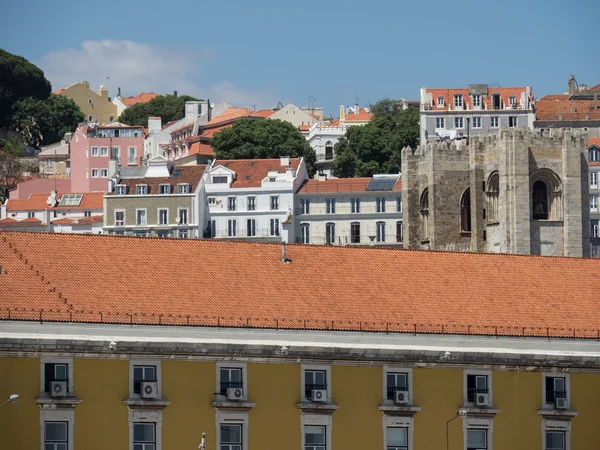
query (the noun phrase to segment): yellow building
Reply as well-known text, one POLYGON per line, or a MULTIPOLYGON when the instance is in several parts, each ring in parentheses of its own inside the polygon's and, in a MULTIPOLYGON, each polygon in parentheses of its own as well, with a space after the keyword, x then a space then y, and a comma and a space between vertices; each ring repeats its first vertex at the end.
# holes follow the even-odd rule
POLYGON ((67 87, 56 90, 54 94, 63 95, 73 100, 79 106, 85 117, 88 123, 108 124, 114 122, 117 118, 117 105, 112 103, 108 95, 108 89, 101 85, 97 93, 90 89, 89 81, 75 83, 67 87))
POLYGON ((0 407, 0 432, 4 449, 163 450, 197 448, 205 432, 207 450, 325 450, 340 449, 412 450, 597 449, 600 436, 600 349, 593 278, 580 275, 594 272, 597 262, 587 259, 484 255, 363 248, 345 248, 214 241, 0 232, 0 387, 0 399, 16 392, 21 400, 0 407), (543 273, 547 288, 531 274, 543 273))

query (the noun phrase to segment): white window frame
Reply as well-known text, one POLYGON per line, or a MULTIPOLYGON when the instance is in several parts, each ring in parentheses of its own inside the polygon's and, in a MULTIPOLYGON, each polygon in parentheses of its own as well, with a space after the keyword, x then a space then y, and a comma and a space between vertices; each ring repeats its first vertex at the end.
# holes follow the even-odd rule
POLYGON ((129 145, 127 154, 128 160, 128 165, 136 165, 137 163, 137 147, 135 146, 130 146, 129 145), (132 155, 131 151, 133 148, 133 158, 131 158, 132 155))
POLYGON ((481 94, 473 94, 472 97, 472 106, 476 106, 479 107, 481 106, 482 96, 481 94))
POLYGON ((269 200, 270 204, 270 210, 272 211, 276 211, 280 209, 279 206, 280 208, 279 196, 277 195, 271 195, 269 200), (272 206, 276 206, 275 208, 272 206))
POLYGON ((45 422, 67 422, 67 450, 74 450, 74 408, 60 408, 52 409, 40 408, 40 450, 45 450, 45 422))
MULTIPOLYGON (((570 380, 570 374, 566 372, 542 372, 542 408, 548 408, 548 405, 546 401, 546 379, 549 377, 555 378, 553 377, 565 378, 566 397, 570 404, 571 397, 570 380)), ((553 405, 550 409, 554 409, 553 405)))
POLYGON ((499 116, 491 116, 490 119, 490 128, 499 128, 499 122, 500 124, 499 116), (495 121, 495 125, 494 123, 495 121))
MULTIPOLYGON (((331 389, 331 365, 319 364, 301 364, 301 401, 306 402, 310 401, 305 397, 305 371, 307 370, 326 371, 327 391, 327 402, 332 402, 331 389)), ((302 447, 304 449, 304 441, 302 447)))
POLYGON ((120 184, 119 183, 116 187, 115 194, 118 195, 126 195, 127 191, 127 189, 126 185, 120 184))
POLYGON ((171 190, 171 185, 169 184, 159 184, 159 194, 165 195, 166 194, 170 194, 171 190), (166 189, 169 192, 164 192, 162 191, 166 189))
POLYGON ((493 405, 492 377, 492 370, 463 370, 463 405, 466 407, 473 407, 475 402, 468 402, 467 399, 468 395, 467 380, 467 375, 474 375, 487 376, 487 381, 489 400, 489 404, 493 405))
POLYGON ((227 237, 238 237, 238 232, 237 234, 238 228, 237 219, 228 219, 227 222, 227 237))
POLYGON ((216 436, 216 449, 220 449, 221 443, 221 433, 220 426, 223 424, 242 425, 242 450, 248 450, 248 411, 237 411, 217 410, 215 416, 216 421, 215 422, 216 428, 215 432, 216 436))
POLYGON ((463 94, 454 94, 454 107, 463 107, 464 105, 464 98, 463 94))
POLYGON ((481 116, 477 116, 473 117, 473 127, 474 129, 478 129, 482 128, 482 120, 481 116), (477 124, 476 122, 477 119, 477 124))
POLYGON ((146 184, 137 184, 136 187, 136 195, 148 195, 148 185, 146 184), (143 187, 144 189, 144 193, 140 194, 139 192, 138 194, 138 189, 143 187))
POLYGON ((376 212, 379 213, 385 213, 386 211, 386 207, 387 199, 388 198, 379 196, 375 198, 376 204, 376 212))
POLYGON ((508 127, 511 128, 517 128, 519 123, 518 116, 509 116, 508 119, 508 127), (511 126, 511 118, 513 122, 511 126))
POLYGON ((207 200, 208 204, 211 205, 216 205, 217 200, 216 197, 208 197, 207 200))
POLYGON ((248 196, 247 197, 247 211, 255 211, 256 209, 256 196, 254 195, 250 195, 248 196), (251 206, 252 204, 252 208, 251 206))
POLYGON ((596 219, 590 221, 590 230, 591 236, 592 238, 596 238, 600 237, 600 225, 596 219))
POLYGON ((100 156, 103 157, 107 157, 108 155, 108 147, 106 146, 101 146, 99 147, 100 151, 100 156))
POLYGON ((129 359, 129 397, 134 399, 138 399, 142 398, 141 394, 134 393, 134 366, 155 366, 155 370, 158 389, 157 390, 159 398, 162 398, 162 386, 161 360, 153 359, 129 359))
POLYGON ((301 198, 300 201, 300 206, 301 214, 306 215, 310 214, 310 198, 301 198))
POLYGON ((258 219, 257 219, 253 217, 250 217, 246 219, 246 237, 256 237, 258 219), (248 221, 253 221, 253 227, 250 231, 254 232, 251 235, 248 230, 248 221))
POLYGON ((483 430, 487 431, 486 435, 487 443, 486 450, 492 450, 493 434, 493 418, 473 417, 468 417, 468 416, 463 419, 463 435, 464 449, 467 450, 467 438, 469 429, 473 430, 474 429, 483 430))
POLYGON ((438 96, 437 99, 437 106, 440 107, 444 107, 445 105, 445 98, 442 96, 438 96))
POLYGON ((403 212, 403 208, 402 195, 400 195, 396 197, 396 212, 401 213, 403 212))
POLYGON ((515 108, 516 108, 517 104, 517 100, 516 96, 512 95, 511 94, 508 98, 509 102, 509 106, 515 108))
POLYGON ((361 198, 359 197, 350 197, 351 214, 360 214, 361 208, 361 198))
POLYGON ((597 212, 598 210, 598 195, 593 194, 589 196, 590 198, 590 211, 593 212, 597 212), (591 200, 594 199, 593 201, 591 200))
POLYGON ((337 203, 336 198, 332 197, 328 198, 325 198, 325 213, 328 214, 336 214, 336 205, 337 203))
POLYGON ((301 437, 301 450, 305 450, 305 426, 325 426, 326 436, 326 441, 325 446, 326 450, 332 450, 332 414, 321 414, 301 413, 300 419, 301 437))
POLYGON ((281 236, 282 230, 282 225, 280 219, 271 217, 269 221, 269 236, 273 237, 277 236, 281 236), (278 221, 276 222, 273 221, 278 221))
POLYGON ((565 450, 571 450, 571 420, 563 420, 542 418, 542 449, 546 450, 546 431, 563 431, 565 434, 565 450))
MULTIPOLYGON (((383 431, 383 450, 387 450, 387 428, 407 428, 408 442, 408 450, 413 450, 414 448, 413 444, 414 440, 413 438, 414 432, 414 418, 410 416, 392 416, 384 414, 382 419, 383 431)), ((410 383, 409 388, 410 390, 410 383)))
POLYGON ((190 223, 189 216, 189 208, 178 208, 177 213, 177 218, 181 218, 181 211, 186 211, 186 219, 185 223, 180 220, 178 224, 179 225, 187 225, 190 223))
POLYGON ((464 118, 462 117, 454 117, 454 128, 457 129, 463 129, 464 127, 464 118), (459 120, 460 120, 460 126, 457 125, 459 120))
POLYGON ((190 187, 189 183, 178 183, 178 194, 189 194, 190 192, 190 187))
POLYGON ((311 230, 310 223, 306 222, 304 222, 300 224, 300 243, 305 244, 310 244, 310 238, 311 230))
POLYGON ((435 129, 445 129, 445 118, 443 117, 436 117, 436 122, 435 129))
POLYGON ((108 169, 100 169, 100 178, 108 178, 108 169))
POLYGON ((133 450, 134 430, 134 423, 155 423, 155 450, 162 450, 162 410, 148 410, 127 408, 129 409, 128 419, 129 429, 129 450, 133 450))
MULTIPOLYGON (((220 394, 220 385, 221 381, 220 376, 220 370, 223 368, 230 368, 241 369, 242 373, 242 381, 243 385, 242 392, 243 390, 242 400, 247 400, 248 381, 247 378, 247 363, 243 362, 217 361, 216 366, 216 381, 215 392, 220 394)), ((223 397, 219 394, 216 395, 223 397)))
POLYGON ((135 225, 138 226, 147 227, 148 225, 148 217, 147 208, 136 208, 135 217, 135 225), (139 224, 138 221, 138 211, 144 211, 145 217, 145 223, 143 224, 139 224))
POLYGON ((126 210, 124 209, 115 209, 114 212, 114 225, 117 226, 121 227, 126 225, 126 210), (118 223, 117 225, 117 213, 121 213, 122 212, 123 214, 123 223, 119 225, 118 223))
POLYGON ((70 396, 74 396, 73 357, 58 357, 44 356, 40 358, 40 393, 45 393, 45 364, 67 364, 68 380, 68 392, 70 396))
POLYGON ((94 178, 99 178, 99 169, 95 168, 92 168, 91 171, 91 177, 94 178))
POLYGON ((590 188, 597 189, 598 187, 598 172, 589 172, 590 176, 590 188))
POLYGON ((91 146, 90 155, 93 157, 98 157, 99 155, 99 147, 97 146, 91 146))
POLYGON ((227 210, 230 211, 237 211, 237 197, 235 196, 230 196, 228 197, 227 198, 227 210))
MULTIPOLYGON (((393 400, 387 400, 387 373, 407 373, 408 389, 408 395, 410 404, 414 403, 413 398, 413 375, 412 368, 409 368, 402 366, 387 365, 383 367, 383 389, 382 396, 384 404, 393 404, 393 400)), ((409 439, 409 444, 411 441, 409 439)), ((385 429, 385 423, 384 426, 385 429)))
POLYGON ((157 225, 169 225, 169 209, 167 208, 157 208, 157 225), (162 224, 160 222, 160 217, 161 211, 166 211, 166 223, 162 224))
POLYGON ((376 242, 386 242, 386 222, 384 221, 377 221, 375 225, 376 225, 376 242))

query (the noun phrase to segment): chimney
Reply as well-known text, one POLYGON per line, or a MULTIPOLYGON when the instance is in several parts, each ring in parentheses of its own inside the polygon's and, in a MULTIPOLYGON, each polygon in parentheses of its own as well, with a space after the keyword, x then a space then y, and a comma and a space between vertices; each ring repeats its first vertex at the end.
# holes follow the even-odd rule
POLYGON ((575 94, 575 76, 573 75, 572 74, 568 82, 568 93, 569 97, 570 97, 575 94))
POLYGON ((318 180, 321 181, 326 181, 327 179, 327 175, 325 173, 321 172, 319 172, 318 175, 318 180))
POLYGON ((174 90, 174 94, 173 92, 174 97, 176 97, 177 99, 178 95, 177 90, 174 90))
POLYGON ((358 103, 355 103, 354 108, 354 113, 357 114, 358 114, 360 110, 359 105, 358 103))
POLYGON ((116 97, 121 98, 121 87, 118 87, 118 96, 116 97))
POLYGON ((106 88, 102 85, 100 85, 100 87, 98 91, 98 95, 101 97, 109 99, 108 98, 108 89, 106 88))
POLYGON ((64 139, 67 144, 68 143, 71 141, 72 137, 72 132, 67 132, 66 134, 65 132, 64 139))
POLYGON ((341 105, 340 108, 340 115, 339 119, 340 121, 344 121, 345 119, 345 109, 344 105, 341 105))
POLYGON ((148 134, 151 135, 159 133, 161 130, 161 117, 149 117, 148 120, 148 134))
POLYGON ((594 92, 593 109, 594 111, 598 110, 598 92, 594 92))
POLYGON ((281 166, 289 166, 290 164, 290 160, 289 156, 281 156, 280 159, 281 166))
POLYGON ((207 99, 207 123, 211 121, 212 117, 212 108, 210 103, 210 99, 207 99))

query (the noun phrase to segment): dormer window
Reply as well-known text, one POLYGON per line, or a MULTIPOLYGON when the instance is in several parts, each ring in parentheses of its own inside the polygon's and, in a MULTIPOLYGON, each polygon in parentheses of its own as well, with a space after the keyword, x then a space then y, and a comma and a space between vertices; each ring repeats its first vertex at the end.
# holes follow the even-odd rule
POLYGON ((461 94, 455 94, 454 97, 454 106, 457 107, 462 107, 463 105, 463 95, 461 94))
POLYGON ((170 194, 171 192, 171 186, 168 184, 160 184, 159 187, 159 193, 162 194, 170 194))
POLYGON ((516 97, 514 96, 509 96, 509 103, 510 107, 516 107, 516 97))
POLYGON ((473 106, 481 107, 481 95, 479 94, 474 94, 472 97, 472 102, 473 106))
POLYGON ((148 186, 145 184, 141 184, 143 185, 136 185, 136 194, 139 195, 146 195, 148 192, 148 186))
POLYGON ((213 176, 212 179, 213 184, 225 184, 228 182, 227 177, 228 176, 213 176))
POLYGON ((443 96, 438 96, 437 99, 437 105, 438 107, 442 107, 445 106, 445 100, 443 96))
POLYGON ((181 194, 189 194, 190 190, 190 185, 186 183, 182 183, 178 184, 178 193, 181 194))
POLYGON ((126 195, 126 186, 124 185, 117 185, 116 188, 116 195, 126 195))

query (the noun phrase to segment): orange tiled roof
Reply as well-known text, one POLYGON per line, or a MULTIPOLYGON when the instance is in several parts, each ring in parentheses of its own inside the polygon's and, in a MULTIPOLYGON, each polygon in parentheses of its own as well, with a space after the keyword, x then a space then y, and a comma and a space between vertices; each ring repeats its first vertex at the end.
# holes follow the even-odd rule
POLYGON ((145 103, 159 96, 159 94, 153 93, 149 92, 151 93, 141 93, 134 97, 124 97, 122 98, 122 102, 128 107, 132 106, 138 103, 145 103))
POLYGON ((276 112, 270 109, 262 109, 264 110, 260 110, 253 113, 253 116, 267 118, 274 114, 276 112))
POLYGON ((30 218, 18 220, 11 218, 0 219, 0 228, 30 226, 30 227, 45 226, 46 224, 37 218, 30 218))
POLYGON ((69 225, 84 225, 94 223, 98 223, 103 222, 103 215, 96 215, 96 216, 77 218, 62 218, 51 221, 52 224, 69 225))
MULTIPOLYGON (((300 194, 323 193, 333 193, 338 192, 340 193, 365 192, 368 185, 372 179, 371 177, 367 177, 363 178, 334 178, 321 181, 317 179, 311 179, 304 183, 298 192, 300 194)), ((401 190, 401 181, 399 178, 393 189, 394 191, 401 190)))
POLYGON ((297 128, 301 131, 309 131, 312 126, 313 125, 301 125, 297 128))
POLYGON ((345 115, 344 122, 361 121, 368 121, 372 119, 373 115, 373 114, 366 111, 365 108, 360 108, 358 114, 351 113, 345 115))
MULTIPOLYGON (((469 88, 433 89, 427 88, 426 92, 432 95, 432 110, 439 111, 449 110, 450 105, 454 106, 454 95, 459 94, 463 94, 463 103, 466 108, 472 109, 472 99, 469 93, 469 88), (437 103, 438 97, 444 97, 444 107, 438 107, 437 103)), ((509 105, 509 96, 516 96, 517 106, 519 108, 520 104, 521 93, 526 91, 526 87, 514 87, 510 88, 488 88, 488 95, 482 96, 482 108, 485 104, 488 110, 492 110, 492 94, 500 94, 501 100, 505 105, 509 105)), ((530 89, 530 100, 533 100, 533 95, 530 89)))
POLYGON ((281 244, 203 240, 165 239, 3 231, 0 235, 1 267, 11 275, 4 277, 0 297, 0 318, 11 319, 38 320, 42 319, 59 321, 163 324, 323 329, 404 332, 424 332, 456 334, 561 336, 597 338, 600 321, 597 311, 597 277, 581 275, 597 273, 600 262, 594 259, 523 256, 300 245, 286 245, 287 264, 281 263, 281 244), (184 283, 179 272, 166 270, 148 271, 147 267, 177 267, 184 260, 187 266, 184 283), (326 295, 319 289, 307 289, 306 279, 314 286, 325 286, 333 295, 326 295), (207 281, 211 280, 211 289, 197 289, 207 281), (56 254, 62 255, 61 264, 56 264, 56 254), (398 284, 398 274, 408 274, 402 280, 398 284), (212 255, 208 259, 197 255, 212 255))
POLYGON ((212 118, 210 122, 204 126, 207 128, 211 127, 214 125, 221 124, 225 122, 232 121, 246 117, 252 116, 254 113, 251 109, 243 108, 229 107, 224 111, 220 114, 212 118))
POLYGON ((192 143, 189 147, 189 151, 188 152, 190 156, 195 154, 207 156, 214 156, 214 152, 210 144, 205 143, 200 140, 192 143))
MULTIPOLYGON (((56 210, 103 209, 103 192, 92 192, 90 193, 82 193, 83 196, 79 206, 60 206, 52 207, 47 204, 47 201, 50 193, 44 194, 32 194, 26 199, 9 199, 6 206, 8 211, 25 211, 56 210)), ((59 193, 56 198, 61 199, 64 194, 59 193)))
POLYGON ((593 145, 600 147, 600 137, 596 137, 594 138, 588 138, 588 147, 590 147, 593 145))
POLYGON ((586 120, 586 112, 588 115, 588 120, 600 120, 600 109, 594 110, 594 103, 593 99, 577 99, 569 100, 569 95, 548 95, 536 101, 536 121, 559 121, 559 114, 562 114, 562 121, 577 120, 586 120))
POLYGON ((250 159, 228 160, 215 160, 214 168, 220 165, 229 169, 236 173, 236 179, 230 187, 237 188, 260 187, 263 179, 266 177, 269 171, 275 171, 284 172, 287 167, 292 167, 296 171, 300 163, 300 158, 290 158, 290 166, 281 166, 281 161, 278 157, 277 159, 250 159))
POLYGON ((175 169, 181 169, 180 175, 176 178, 170 177, 153 177, 141 178, 121 179, 118 184, 127 186, 127 194, 131 195, 136 193, 136 185, 144 184, 148 185, 148 195, 159 194, 159 184, 170 184, 172 187, 172 192, 177 192, 177 184, 190 184, 190 193, 194 192, 198 185, 206 168, 206 165, 191 165, 189 166, 175 166, 171 167, 171 175, 175 169))

